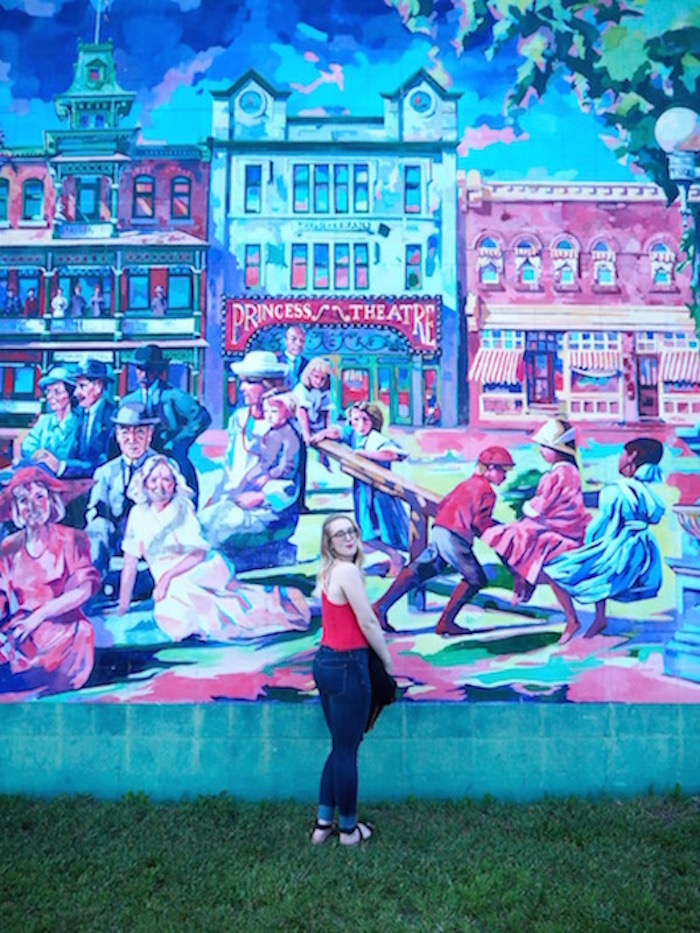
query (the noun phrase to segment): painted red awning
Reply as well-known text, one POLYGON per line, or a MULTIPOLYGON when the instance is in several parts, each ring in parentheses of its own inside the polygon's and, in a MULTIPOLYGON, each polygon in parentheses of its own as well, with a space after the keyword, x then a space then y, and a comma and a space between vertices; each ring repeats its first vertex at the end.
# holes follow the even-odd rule
POLYGON ((693 348, 664 349, 661 354, 660 369, 661 381, 666 382, 681 382, 700 383, 700 352, 693 348))
POLYGON ((621 355, 619 351, 603 350, 571 350, 569 354, 570 368, 585 372, 602 373, 620 371, 622 367, 621 355))
POLYGON ((522 366, 524 354, 524 350, 508 349, 494 349, 481 347, 478 351, 471 365, 469 374, 470 380, 484 384, 518 384, 522 382, 523 376, 522 366))

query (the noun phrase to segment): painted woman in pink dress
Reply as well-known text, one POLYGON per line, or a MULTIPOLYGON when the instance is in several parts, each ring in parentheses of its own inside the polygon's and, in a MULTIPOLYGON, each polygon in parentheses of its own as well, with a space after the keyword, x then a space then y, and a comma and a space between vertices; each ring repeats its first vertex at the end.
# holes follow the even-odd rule
POLYGON ((81 607, 99 590, 100 576, 91 563, 88 540, 84 532, 59 524, 65 513, 65 504, 83 493, 92 485, 91 481, 62 482, 40 467, 30 466, 18 470, 0 494, 0 519, 11 519, 19 530, 0 543, 0 699, 19 699, 81 688, 89 677, 94 663, 94 637, 92 627, 81 611, 81 607))
POLYGON ((541 456, 552 468, 540 478, 534 497, 524 503, 522 519, 487 529, 481 539, 497 552, 513 574, 514 584, 513 603, 527 602, 539 580, 542 568, 557 556, 581 545, 589 518, 584 507, 580 473, 576 461, 575 431, 567 421, 552 419, 544 424, 534 436, 533 441, 540 445, 541 456))
POLYGON ((148 459, 131 481, 127 495, 137 503, 130 511, 123 542, 124 564, 121 576, 118 612, 123 615, 129 608, 139 559, 144 559, 155 581, 153 593, 155 622, 174 642, 192 636, 213 641, 252 638, 284 631, 307 630, 311 614, 302 593, 297 589, 274 586, 250 585, 237 582, 228 561, 205 540, 192 505, 193 492, 187 485, 175 462, 162 454, 148 459))

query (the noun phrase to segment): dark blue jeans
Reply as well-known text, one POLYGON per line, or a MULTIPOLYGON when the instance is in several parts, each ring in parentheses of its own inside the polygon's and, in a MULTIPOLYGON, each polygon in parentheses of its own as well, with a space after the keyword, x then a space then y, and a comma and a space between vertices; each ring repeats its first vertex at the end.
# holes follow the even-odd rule
POLYGON ((351 829, 356 821, 358 781, 357 756, 369 715, 371 692, 366 649, 338 652, 323 646, 319 650, 314 661, 313 673, 320 695, 323 712, 332 738, 332 748, 324 766, 321 778, 319 801, 319 819, 331 820, 337 806, 340 829, 351 829))

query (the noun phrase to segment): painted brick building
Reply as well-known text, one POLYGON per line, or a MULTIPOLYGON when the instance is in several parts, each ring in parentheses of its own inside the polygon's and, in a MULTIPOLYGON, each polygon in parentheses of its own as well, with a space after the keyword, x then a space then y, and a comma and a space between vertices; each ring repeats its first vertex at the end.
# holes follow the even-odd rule
POLYGON ((679 210, 667 207, 663 191, 652 184, 621 184, 483 183, 477 171, 460 177, 461 273, 466 283, 466 311, 468 330, 470 421, 488 423, 521 423, 558 413, 570 419, 622 423, 657 420, 692 425, 700 419, 700 358, 698 342, 687 305, 690 300, 689 269, 677 272, 682 225, 679 210))
POLYGON ((137 127, 123 125, 131 110, 135 95, 123 90, 116 81, 112 43, 79 43, 72 86, 54 99, 58 115, 67 127, 45 133, 45 146, 36 149, 6 148, 0 157, 0 374, 3 390, 0 405, 0 425, 6 436, 29 425, 40 410, 39 376, 54 362, 72 362, 88 355, 109 362, 117 372, 116 392, 125 392, 130 374, 126 365, 137 345, 156 341, 171 359, 170 380, 200 397, 203 390, 204 313, 209 156, 207 147, 150 145, 139 142, 137 127), (152 316, 151 303, 159 285, 168 306, 164 316, 152 316), (69 305, 62 314, 55 300, 59 289, 69 305))

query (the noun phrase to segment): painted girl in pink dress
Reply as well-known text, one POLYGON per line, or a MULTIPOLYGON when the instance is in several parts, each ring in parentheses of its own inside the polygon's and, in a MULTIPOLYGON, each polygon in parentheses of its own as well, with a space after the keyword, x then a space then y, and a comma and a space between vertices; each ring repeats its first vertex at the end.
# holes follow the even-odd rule
POLYGON ((580 473, 577 465, 574 429, 567 421, 552 419, 544 424, 533 437, 533 441, 540 445, 541 456, 552 468, 540 478, 534 497, 524 503, 522 519, 487 529, 481 539, 497 552, 513 574, 514 584, 513 604, 529 600, 538 582, 549 582, 540 578, 541 570, 554 558, 581 545, 590 516, 585 512, 580 473))
POLYGON ((12 519, 18 530, 0 543, 0 697, 16 699, 78 689, 88 680, 94 663, 94 636, 92 627, 80 609, 99 588, 101 578, 91 563, 88 539, 83 532, 57 523, 65 516, 65 504, 83 493, 92 485, 92 481, 62 482, 37 465, 18 470, 0 494, 0 520, 12 519))

